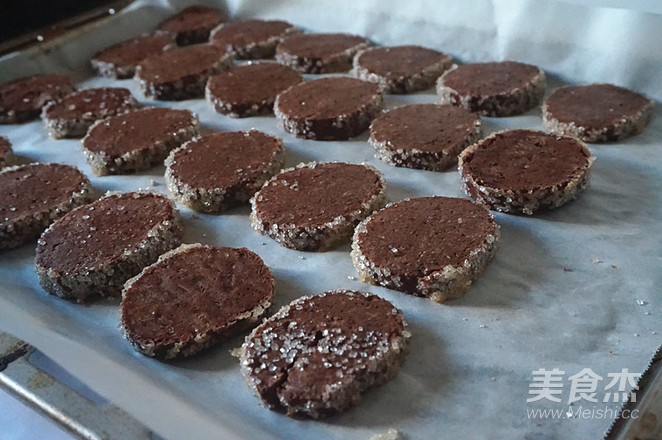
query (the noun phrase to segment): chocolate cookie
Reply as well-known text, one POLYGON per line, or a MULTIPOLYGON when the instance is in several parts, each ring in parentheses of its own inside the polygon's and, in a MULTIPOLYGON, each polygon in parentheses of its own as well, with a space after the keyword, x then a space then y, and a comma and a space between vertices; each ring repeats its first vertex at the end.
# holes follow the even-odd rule
POLYGON ((249 132, 223 132, 211 134, 188 142, 181 147, 172 151, 166 160, 165 180, 169 190, 175 199, 189 208, 199 211, 216 213, 248 201, 263 184, 281 168, 283 148, 280 140, 258 131, 253 130, 249 132))
POLYGON ((358 53, 354 58, 352 74, 361 79, 378 83, 385 93, 403 94, 426 89, 432 87, 439 76, 452 65, 452 60, 449 56, 437 51, 419 46, 407 45, 403 46, 383 47, 370 48, 358 53))
POLYGON ((157 29, 159 33, 165 34, 176 40, 177 44, 180 46, 202 43, 206 42, 209 38, 210 32, 217 26, 228 19, 227 15, 219 9, 200 5, 193 5, 182 10, 178 13, 172 16, 160 24, 157 29))
POLYGON ((122 295, 121 312, 121 325, 126 338, 140 352, 148 356, 168 359, 192 355, 257 324, 270 305, 274 290, 274 279, 270 270, 258 255, 247 249, 184 244, 160 257, 157 262, 145 268, 140 274, 126 282, 122 295))
POLYGON ((297 27, 285 21, 275 20, 249 20, 240 22, 224 23, 213 30, 210 37, 210 43, 222 47, 239 59, 254 59, 273 58, 276 51, 276 46, 287 36, 300 31, 297 27))
POLYGON ((322 251, 327 250, 338 244, 349 240, 356 225, 371 213, 385 205, 385 183, 380 173, 371 166, 342 163, 309 163, 285 170, 265 183, 261 190, 251 199, 252 210, 251 219, 253 228, 260 233, 271 237, 285 247, 308 251, 322 251))
POLYGON ((242 347, 241 370, 247 384, 268 408, 286 413, 290 416, 325 417, 342 411, 358 403, 362 393, 368 389, 386 382, 397 375, 408 348, 410 334, 401 312, 386 300, 368 293, 345 290, 335 290, 316 295, 303 297, 295 300, 258 326, 247 338, 242 347))
POLYGON ((0 242, 0 249, 13 248, 34 240, 54 221, 76 207, 93 201, 92 189, 88 180, 78 169, 67 165, 51 163, 53 164, 32 164, 6 168, 0 172, 0 242))
POLYGON ((151 107, 98 121, 91 127, 82 141, 82 149, 93 172, 98 175, 121 174, 148 169, 157 164, 162 164, 171 151, 199 134, 199 123, 196 116, 188 110, 181 110, 151 107))
POLYGON ((138 103, 127 88, 112 88, 108 87, 83 90, 69 94, 62 99, 47 105, 42 112, 42 118, 49 135, 55 139, 83 137, 94 122, 101 119, 122 114, 139 107, 138 103))
POLYGON ((337 33, 329 34, 296 34, 285 39, 277 46, 275 59, 279 62, 303 73, 323 73, 346 72, 352 67, 352 59, 357 52, 368 47, 371 43, 363 37, 349 34, 337 33))
POLYGON ((15 80, 0 85, 0 124, 13 124, 35 119, 39 116, 42 109, 48 103, 59 99, 75 90, 69 78, 63 75, 36 75, 15 80))
POLYGON ((146 35, 119 43, 103 50, 95 54, 90 61, 92 67, 98 75, 118 79, 124 79, 133 77, 137 66, 141 61, 149 56, 162 53, 166 49, 172 48, 175 44, 171 37, 167 35, 146 35))
POLYGON ((472 282, 480 277, 489 262, 494 256, 499 235, 499 227, 486 208, 464 199, 443 197, 423 197, 408 199, 394 203, 375 213, 359 224, 354 233, 351 256, 362 282, 379 285, 406 293, 431 299, 436 302, 442 302, 462 296, 469 288, 472 282))
POLYGON ((278 94, 296 84, 303 82, 302 76, 297 72, 283 65, 264 62, 266 63, 248 64, 233 67, 227 72, 212 76, 209 80, 205 90, 207 99, 217 112, 234 117, 245 117, 272 113, 275 99, 278 94))
POLYGON ((376 157, 387 163, 403 167, 441 171, 457 163, 457 156, 465 148, 478 140, 481 133, 481 122, 478 116, 463 108, 446 105, 422 104, 415 104, 398 107, 375 119, 371 125, 369 143, 376 149, 376 157))
POLYGON ((545 85, 545 73, 536 66, 510 61, 470 64, 451 69, 442 75, 437 82, 437 92, 441 104, 450 104, 464 107, 481 115, 498 117, 518 115, 527 111, 538 105, 544 93, 545 85))
POLYGON ((11 142, 7 138, 0 136, 0 170, 6 167, 13 165, 14 159, 12 147, 11 142))
POLYGON ((603 142, 616 141, 640 133, 653 116, 654 101, 638 93, 610 84, 590 84, 592 85, 562 87, 554 91, 543 104, 542 108, 544 125, 550 132, 560 135, 573 136, 585 142, 603 142))
POLYGON ((504 212, 521 213, 531 215, 536 211, 556 208, 574 199, 588 185, 590 168, 594 160, 589 150, 579 141, 572 138, 553 135, 531 130, 509 130, 495 133, 464 150, 460 155, 459 167, 465 190, 474 200, 496 210, 504 212))
POLYGON ((36 268, 41 286, 48 292, 63 298, 80 302, 95 296, 117 296, 128 279, 136 275, 146 266, 155 262, 160 255, 178 246, 181 240, 182 228, 172 202, 165 197, 154 193, 129 192, 121 194, 110 194, 88 205, 73 210, 52 224, 39 238, 36 256, 36 268))
POLYGON ((223 49, 216 46, 205 44, 170 50, 148 57, 140 62, 136 69, 136 78, 145 97, 158 100, 182 100, 203 97, 208 78, 212 75, 229 69, 232 65, 232 56, 223 49))
POLYGON ((288 89, 278 95, 274 107, 274 112, 282 129, 303 138, 322 140, 344 140, 358 135, 368 128, 372 119, 378 115, 382 107, 383 97, 378 85, 353 78, 343 77, 327 77, 299 84, 288 89))

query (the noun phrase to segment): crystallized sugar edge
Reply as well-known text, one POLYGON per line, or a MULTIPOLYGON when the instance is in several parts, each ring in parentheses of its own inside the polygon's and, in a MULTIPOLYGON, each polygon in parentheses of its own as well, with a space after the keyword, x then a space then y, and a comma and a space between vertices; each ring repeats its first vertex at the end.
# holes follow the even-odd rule
POLYGON ((141 66, 137 65, 134 78, 137 82, 141 91, 145 98, 159 100, 184 100, 203 96, 206 84, 210 76, 228 70, 233 64, 233 55, 227 51, 226 54, 219 60, 205 73, 197 76, 191 75, 184 77, 188 80, 181 79, 171 82, 157 83, 141 78, 141 66))
POLYGON ((378 84, 383 93, 392 94, 405 94, 427 89, 433 86, 437 78, 445 71, 450 68, 453 62, 452 58, 447 56, 438 62, 427 67, 421 71, 408 76, 389 80, 385 77, 372 72, 360 65, 359 58, 364 52, 372 50, 368 48, 358 52, 354 57, 353 62, 353 67, 349 74, 360 79, 378 84))
POLYGON ((478 118, 473 130, 467 134, 463 142, 455 146, 450 150, 445 150, 441 152, 431 152, 418 149, 405 150, 400 148, 396 148, 390 140, 378 141, 373 137, 372 130, 368 142, 375 150, 375 157, 385 163, 400 167, 404 167, 416 169, 422 169, 434 171, 442 171, 457 163, 458 159, 458 154, 468 146, 478 141, 482 134, 482 123, 478 118))
POLYGON ((584 126, 578 125, 573 122, 562 122, 555 118, 548 110, 547 101, 542 104, 542 117, 544 127, 550 132, 558 135, 574 137, 584 142, 595 143, 617 141, 642 132, 645 127, 652 118, 654 112, 655 102, 649 98, 647 105, 640 111, 633 115, 624 115, 618 122, 611 126, 607 126, 600 128, 589 128, 584 126))
POLYGON ((261 174, 251 181, 243 181, 236 185, 229 188, 222 188, 218 187, 212 189, 193 187, 183 181, 175 175, 172 167, 175 162, 175 156, 178 152, 188 149, 190 141, 171 151, 165 162, 166 169, 165 174, 165 180, 167 187, 171 194, 177 201, 190 208, 200 212, 217 213, 247 201, 262 187, 264 183, 278 172, 282 166, 284 158, 284 151, 281 140, 277 138, 280 148, 273 155, 261 174))
MULTIPOLYGON (((125 325, 125 317, 123 313, 120 319, 121 330, 126 340, 131 343, 137 351, 147 356, 168 359, 179 357, 187 357, 197 353, 217 343, 222 339, 231 337, 257 324, 265 313, 271 306, 271 296, 251 310, 237 315, 229 322, 222 326, 217 326, 206 332, 196 334, 192 340, 183 341, 173 344, 160 344, 155 341, 141 341, 131 335, 125 325)), ((143 268, 140 273, 125 282, 122 292, 122 302, 126 296, 132 285, 139 279, 151 268, 177 255, 185 253, 198 248, 211 248, 212 246, 196 243, 194 244, 183 244, 159 256, 158 260, 150 265, 143 268)), ((275 287, 275 281, 272 274, 272 293, 275 287)), ((271 274, 270 269, 266 266, 271 274)))
MULTIPOLYGON (((375 194, 357 210, 346 215, 337 217, 321 226, 313 227, 300 227, 294 224, 274 224, 267 230, 257 214, 257 205, 260 195, 259 190, 251 199, 251 212, 250 217, 252 227, 259 233, 270 237, 282 245, 289 248, 299 250, 321 251, 326 250, 341 242, 349 239, 357 223, 376 210, 384 206, 386 202, 385 193, 385 180, 379 171, 370 165, 366 164, 360 164, 376 173, 379 178, 379 192, 375 194)), ((262 187, 266 187, 271 182, 280 179, 282 174, 299 168, 314 168, 325 163, 310 162, 298 164, 297 166, 285 169, 267 181, 262 187)))
MULTIPOLYGON (((425 275, 418 279, 416 291, 411 294, 428 298, 439 303, 458 298, 466 293, 472 283, 481 276, 487 265, 495 255, 500 234, 500 227, 494 220, 494 215, 487 213, 495 226, 494 233, 487 236, 481 246, 471 251, 469 256, 461 267, 457 267, 449 265, 425 275)), ((387 267, 379 267, 374 263, 362 252, 360 235, 367 233, 367 226, 374 216, 370 216, 364 220, 356 227, 352 242, 351 258, 362 282, 381 286, 402 291, 402 281, 400 275, 394 273, 387 267)), ((408 198, 400 201, 388 204, 384 209, 412 199, 408 198)))
POLYGON ((52 138, 57 139, 76 137, 83 137, 91 126, 98 120, 127 113, 141 107, 141 105, 137 102, 133 96, 130 96, 121 104, 125 107, 123 111, 115 113, 115 109, 110 113, 107 108, 106 111, 100 111, 100 115, 96 116, 89 112, 84 114, 79 118, 72 119, 60 118, 48 118, 47 113, 50 107, 57 103, 52 103, 42 108, 41 117, 47 132, 52 138))
MULTIPOLYGON (((357 136, 368 128, 371 122, 379 113, 383 105, 383 95, 380 93, 376 93, 370 102, 360 108, 356 112, 336 116, 336 118, 327 120, 312 120, 298 117, 295 115, 287 115, 280 110, 279 105, 280 93, 277 97, 274 106, 274 114, 278 121, 278 126, 283 130, 301 138, 312 139, 328 140, 332 139, 341 140, 357 136), (318 132, 321 128, 322 133, 318 132), (328 129, 330 124, 331 130, 328 129)), ((297 86, 293 86, 280 94, 287 92, 297 86)))
MULTIPOLYGON (((131 249, 125 249, 123 256, 111 264, 90 268, 82 273, 71 273, 58 271, 57 269, 36 264, 36 269, 40 284, 47 292, 62 298, 82 302, 92 296, 116 296, 120 294, 124 282, 138 273, 146 266, 154 262, 162 254, 178 246, 181 242, 183 227, 173 202, 164 196, 158 195, 164 198, 164 203, 169 203, 172 209, 173 219, 159 222, 149 233, 147 238, 131 249)), ((146 191, 133 191, 134 197, 144 194, 156 194, 146 191)), ((110 192, 99 200, 117 196, 119 194, 110 192)), ((58 224, 55 222, 43 232, 42 237, 58 224)), ((89 209, 89 205, 85 205, 75 209, 80 210, 89 209)), ((38 246, 44 245, 43 238, 39 238, 38 246)))
MULTIPOLYGON (((33 237, 36 237, 54 221, 58 219, 75 208, 90 203, 94 198, 94 190, 89 181, 83 174, 84 179, 80 189, 72 194, 68 200, 51 209, 37 212, 31 216, 15 222, 5 222, 4 219, 0 219, 0 249, 7 249, 16 247, 21 245, 33 237)), ((36 163, 13 166, 1 170, 0 174, 6 172, 17 170, 25 166, 36 165, 36 163)))
POLYGON ((104 151, 98 152, 93 152, 85 148, 85 141, 96 125, 104 123, 108 118, 96 121, 90 128, 87 135, 81 141, 80 148, 84 153, 93 173, 100 176, 114 174, 120 174, 148 169, 165 160, 172 149, 180 146, 185 142, 199 135, 200 129, 200 125, 196 115, 190 112, 191 116, 191 125, 181 128, 176 133, 171 133, 168 139, 156 142, 154 145, 147 149, 132 150, 114 158, 108 158, 104 151))
POLYGON ((235 118, 241 118, 269 114, 273 113, 275 98, 253 103, 250 107, 246 108, 246 104, 242 103, 236 105, 230 102, 225 102, 219 97, 213 95, 209 87, 209 81, 205 88, 205 98, 207 101, 217 113, 223 114, 235 118))
POLYGON ((302 73, 316 74, 345 72, 351 69, 352 65, 352 59, 356 53, 371 46, 369 42, 362 42, 331 57, 326 57, 324 61, 318 58, 311 58, 301 57, 286 52, 276 53, 275 60, 279 63, 287 66, 302 73))
POLYGON ((544 94, 546 79, 545 72, 538 68, 538 73, 525 87, 519 88, 515 88, 508 93, 481 97, 481 99, 477 99, 471 95, 463 95, 451 88, 443 84, 444 77, 450 72, 458 68, 454 64, 451 68, 438 78, 436 89, 439 103, 443 104, 458 105, 472 111, 472 107, 480 106, 482 109, 478 111, 479 114, 490 117, 498 117, 511 116, 521 114, 536 106, 541 100, 544 94))
POLYGON ((476 201, 500 212, 517 213, 531 215, 540 209, 555 209, 574 199, 588 186, 590 179, 590 170, 595 158, 581 141, 576 141, 588 154, 588 160, 587 165, 579 170, 578 174, 571 179, 562 187, 555 185, 525 192, 517 192, 510 190, 504 190, 480 184, 475 179, 463 166, 465 157, 479 149, 482 144, 507 130, 502 130, 492 134, 486 138, 467 148, 460 154, 458 168, 462 179, 464 192, 476 201), (475 197, 470 193, 470 188, 474 189, 479 196, 475 197))
MULTIPOLYGON (((381 340, 376 342, 382 349, 377 351, 377 356, 364 357, 357 354, 358 363, 366 366, 362 369, 356 370, 352 380, 333 384, 324 391, 320 401, 307 401, 295 406, 291 406, 279 398, 280 404, 289 415, 303 415, 313 418, 320 418, 343 410, 358 403, 362 393, 368 389, 384 383, 396 376, 400 369, 400 365, 408 351, 411 336, 401 311, 393 306, 393 315, 401 318, 403 326, 403 332, 387 341, 381 340)), ((274 321, 288 317, 290 309, 300 307, 305 302, 326 295, 343 294, 351 296, 360 295, 368 297, 374 295, 363 292, 355 292, 342 289, 338 289, 320 294, 301 297, 282 307, 279 311, 256 328, 247 337, 241 349, 240 360, 240 368, 245 381, 248 386, 262 401, 265 405, 269 406, 268 402, 263 399, 258 390, 260 379, 253 376, 254 372, 249 368, 251 361, 247 357, 247 348, 261 342, 262 338, 269 330, 270 326, 274 321), (262 337, 257 337, 258 332, 262 332, 262 337)), ((280 351, 290 365, 288 368, 302 368, 306 365, 305 358, 296 358, 299 350, 295 347, 289 350, 283 346, 280 351)), ((326 335, 322 333, 325 338, 333 338, 332 332, 327 330, 326 335)), ((294 344, 298 341, 292 340, 294 344)), ((351 350, 351 345, 347 348, 351 350)))
MULTIPOLYGON (((268 39, 258 42, 251 42, 251 43, 241 47, 236 47, 230 44, 226 45, 225 49, 235 57, 238 59, 261 59, 273 57, 277 45, 285 38, 291 35, 296 34, 302 31, 294 25, 284 30, 282 34, 270 37, 268 39)), ((228 22, 226 23, 222 23, 212 30, 209 37, 209 42, 213 41, 214 35, 227 25, 233 22, 228 22)))

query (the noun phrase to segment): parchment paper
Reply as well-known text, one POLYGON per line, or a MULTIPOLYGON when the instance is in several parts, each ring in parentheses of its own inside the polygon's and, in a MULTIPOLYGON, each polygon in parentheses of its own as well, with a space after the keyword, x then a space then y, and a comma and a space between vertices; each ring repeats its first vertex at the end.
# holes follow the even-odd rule
MULTIPOLYGON (((32 265, 34 254, 32 245, 0 254, 0 327, 30 342, 99 392, 169 439, 261 438, 366 438, 394 427, 408 438, 601 438, 611 421, 603 418, 540 419, 527 417, 527 408, 568 409, 569 377, 587 367, 604 378, 596 395, 601 400, 608 373, 641 372, 660 342, 661 229, 662 120, 657 117, 644 133, 621 143, 589 146, 596 156, 591 187, 575 201, 555 211, 530 217, 496 214, 502 229, 501 245, 493 262, 464 298, 442 305, 358 282, 349 255, 349 244, 324 254, 291 251, 250 229, 247 206, 216 216, 196 214, 182 207, 186 227, 185 242, 247 247, 260 254, 276 275, 278 307, 299 296, 335 288, 363 289, 381 295, 403 310, 413 333, 411 351, 399 375, 389 383, 367 393, 359 406, 343 414, 321 422, 294 420, 261 407, 244 384, 236 361, 228 352, 241 343, 241 336, 189 360, 163 363, 137 354, 119 333, 117 300, 78 306, 48 295, 39 287, 32 265), (534 369, 565 370, 562 402, 527 402, 534 369)), ((538 64, 550 74, 551 89, 563 83, 610 81, 662 99, 661 15, 548 1, 505 2, 488 0, 399 2, 387 0, 257 2, 233 0, 227 8, 236 17, 282 18, 313 31, 348 31, 368 36, 379 44, 417 43, 442 50, 464 62, 512 59, 538 64)), ((456 170, 439 173, 391 167, 375 159, 364 135, 347 142, 302 141, 280 131, 273 116, 235 120, 215 113, 203 100, 153 104, 194 110, 204 126, 217 130, 257 129, 282 138, 287 151, 286 167, 300 162, 338 160, 372 164, 385 174, 389 200, 428 195, 463 196, 456 170)), ((81 88, 109 85, 125 86, 141 97, 132 80, 119 82, 91 77, 85 62, 94 51, 150 29, 182 4, 146 0, 137 2, 121 13, 41 49, 10 55, 0 60, 0 80, 42 71, 64 71, 82 79, 81 88)), ((10 139, 22 161, 73 163, 86 173, 98 191, 149 188, 166 193, 162 166, 137 175, 94 177, 74 140, 51 140, 39 121, 17 126, 0 126, 0 134, 10 139)), ((484 119, 486 133, 502 128, 541 128, 539 110, 517 117, 484 119)), ((432 90, 409 96, 388 96, 387 105, 436 101, 432 90)), ((606 406, 579 401, 569 408, 606 406)))

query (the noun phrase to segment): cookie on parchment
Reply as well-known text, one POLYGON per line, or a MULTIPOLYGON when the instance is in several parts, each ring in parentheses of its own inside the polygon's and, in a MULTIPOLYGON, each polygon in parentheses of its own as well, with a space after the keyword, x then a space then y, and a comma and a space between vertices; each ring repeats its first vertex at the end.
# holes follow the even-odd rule
POLYGON ((536 66, 512 61, 468 64, 453 68, 442 75, 437 82, 437 93, 441 104, 450 104, 463 107, 485 116, 500 117, 522 114, 535 107, 539 104, 544 94, 546 81, 544 72, 536 66))
POLYGON ((546 99, 542 106, 543 122, 546 129, 555 134, 575 137, 582 141, 591 143, 617 141, 640 133, 652 118, 655 102, 645 96, 627 89, 610 84, 592 84, 580 86, 568 86, 557 89, 546 99))
POLYGON ((312 34, 298 34, 287 37, 277 46, 275 58, 280 63, 288 66, 300 72, 313 74, 347 72, 351 69, 353 56, 359 51, 368 47, 371 43, 366 39, 356 35, 342 33, 312 34))
POLYGON ((321 140, 344 140, 358 135, 367 130, 371 122, 379 113, 383 104, 383 96, 377 84, 349 77, 328 77, 314 80, 296 85, 279 94, 274 105, 274 112, 282 129, 299 137, 303 138, 321 140))
POLYGON ((162 255, 157 262, 143 269, 140 274, 126 282, 122 293, 121 322, 124 335, 136 350, 148 356, 168 359, 192 355, 257 324, 270 305, 274 290, 274 276, 258 255, 248 249, 185 244, 162 255))
POLYGON ((140 106, 128 89, 106 87, 81 90, 67 95, 60 100, 47 105, 42 112, 42 119, 49 135, 55 139, 83 137, 94 122, 107 117, 119 115, 135 109, 140 106))
POLYGON ((494 218, 485 207, 465 199, 442 197, 422 197, 407 199, 394 203, 375 213, 359 224, 354 233, 351 256, 362 282, 379 285, 406 293, 431 299, 436 302, 443 302, 463 296, 474 281, 480 277, 496 252, 500 229, 494 218))
POLYGON ((36 239, 51 223, 76 207, 89 203, 94 199, 92 188, 86 176, 76 168, 68 165, 54 163, 48 164, 38 164, 37 163, 6 168, 0 172, 0 249, 13 248, 36 239))
POLYGON ((589 182, 590 170, 594 157, 583 143, 573 138, 554 135, 532 130, 519 129, 497 132, 469 147, 460 154, 459 168, 465 191, 476 201, 498 211, 531 215, 536 212, 556 208, 576 198, 589 182))
POLYGON ((457 164, 457 156, 463 149, 477 141, 481 134, 481 122, 478 116, 463 108, 447 105, 423 104, 413 104, 395 108, 375 119, 371 124, 369 143, 375 148, 376 156, 383 162, 402 167, 440 171, 457 164))
POLYGON ((207 42, 211 31, 217 26, 228 19, 227 15, 222 11, 216 8, 199 5, 192 5, 175 14, 160 24, 157 28, 157 33, 166 34, 176 41, 179 46, 183 46, 207 42))
POLYGON ((137 65, 135 77, 145 97, 157 100, 183 100, 204 97, 205 86, 210 76, 228 70, 232 65, 232 56, 225 49, 207 44, 193 46, 168 50, 156 55, 148 56, 137 65))
POLYGON ((281 140, 258 131, 252 130, 248 132, 220 132, 197 138, 172 151, 165 162, 166 167, 165 178, 168 189, 176 200, 188 207, 197 211, 216 213, 248 201, 262 186, 270 178, 281 168, 283 161, 283 148, 281 140))
POLYGON ((148 169, 163 162, 171 151, 199 134, 199 123, 196 116, 191 111, 151 107, 98 121, 91 127, 82 141, 82 149, 93 172, 98 175, 123 174, 148 169))
POLYGON ((135 73, 136 67, 141 61, 149 56, 162 53, 165 50, 174 47, 175 43, 169 35, 146 35, 121 42, 98 52, 91 58, 90 63, 93 69, 98 75, 118 79, 124 79, 133 77, 135 73))
POLYGON ((396 376, 407 353, 411 335, 401 312, 386 300, 368 293, 345 290, 335 290, 294 300, 253 330, 243 345, 240 360, 242 373, 247 384, 268 408, 294 416, 321 418, 343 411, 359 402, 362 394, 368 389, 382 384, 396 376))
POLYGON ((324 251, 350 239, 354 227, 363 219, 385 204, 385 183, 380 173, 371 166, 342 163, 309 163, 285 170, 267 181, 251 200, 252 209, 251 220, 253 228, 261 234, 267 235, 286 247, 299 250, 312 251, 324 251))
POLYGON ((381 47, 370 48, 360 52, 354 57, 352 74, 358 78, 379 84, 384 93, 399 94, 404 94, 427 89, 433 86, 437 78, 452 65, 452 58, 445 54, 431 49, 413 45, 381 47))
POLYGON ((39 238, 36 256, 36 268, 41 286, 49 293, 65 299, 81 302, 95 296, 118 296, 127 280, 136 275, 146 266, 155 262, 159 256, 180 244, 183 230, 172 202, 164 196, 147 192, 131 192, 118 194, 110 194, 88 205, 75 209, 52 224, 39 238))
POLYGON ((0 84, 0 124, 15 124, 38 118, 44 106, 51 102, 59 99, 75 90, 69 77, 62 75, 50 74, 46 75, 38 75, 21 78, 8 82, 0 84))
POLYGON ((277 95, 292 86, 303 82, 303 77, 296 71, 286 66, 271 62, 252 63, 233 67, 229 71, 210 77, 205 90, 206 99, 214 108, 218 112, 233 117, 246 117, 273 113, 273 107, 277 95))
POLYGON ((279 20, 247 20, 237 22, 223 23, 213 30, 210 36, 210 43, 224 48, 238 59, 255 59, 274 58, 276 47, 283 39, 292 34, 300 32, 298 28, 288 22, 279 20))

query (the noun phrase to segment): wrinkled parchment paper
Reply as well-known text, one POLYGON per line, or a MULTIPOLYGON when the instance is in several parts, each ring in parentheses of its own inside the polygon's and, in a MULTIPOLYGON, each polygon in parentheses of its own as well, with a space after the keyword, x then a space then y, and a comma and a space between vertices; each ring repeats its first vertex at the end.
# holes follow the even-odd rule
MULTIPOLYGON (((303 295, 336 288, 362 289, 381 295, 403 310, 413 333, 411 352, 396 379, 366 394, 360 405, 344 414, 320 422, 293 420, 262 407, 244 384, 236 360, 228 351, 241 343, 241 336, 189 360, 162 363, 137 354, 119 333, 117 300, 78 306, 48 295, 39 287, 32 265, 34 254, 32 245, 0 254, 0 327, 30 342, 98 391, 168 439, 266 438, 365 439, 394 427, 410 439, 445 438, 600 438, 612 421, 603 417, 530 418, 526 410, 539 409, 618 408, 618 403, 602 404, 609 373, 641 372, 661 340, 662 192, 662 118, 656 118, 643 134, 620 143, 589 146, 596 156, 591 187, 575 201, 558 210, 531 217, 496 214, 502 229, 501 245, 494 261, 466 296, 445 306, 358 282, 350 260, 349 245, 321 254, 291 251, 250 229, 247 206, 216 216, 196 214, 181 208, 186 227, 185 242, 247 247, 261 255, 277 279, 277 306, 303 295), (534 370, 564 370, 561 403, 548 400, 527 403, 534 370), (569 406, 571 377, 587 367, 601 377, 596 393, 597 404, 582 399, 569 406)), ((462 62, 514 59, 540 65, 550 76, 550 89, 563 83, 614 82, 662 100, 662 50, 662 15, 590 6, 544 0, 514 2, 491 0, 397 2, 393 0, 315 1, 283 1, 231 0, 226 7, 237 18, 282 18, 314 32, 346 31, 368 36, 380 45, 414 43, 440 49, 462 62)), ((302 141, 280 131, 273 116, 234 120, 216 113, 201 99, 174 103, 149 103, 194 110, 204 126, 217 130, 257 129, 282 138, 287 151, 286 167, 300 162, 338 160, 372 164, 385 174, 389 200, 429 195, 463 196, 456 170, 439 173, 391 167, 375 159, 364 135, 347 142, 302 141)), ((132 80, 118 82, 91 76, 85 61, 98 49, 150 30, 183 2, 139 1, 105 21, 77 31, 55 43, 0 59, 0 81, 36 72, 59 71, 75 75, 83 88, 112 85, 127 87, 145 103, 132 80)), ((0 126, 0 134, 10 139, 22 161, 63 162, 81 167, 98 191, 149 188, 166 193, 162 166, 137 175, 94 177, 74 140, 51 140, 39 121, 16 126, 0 126)), ((503 128, 542 128, 538 109, 519 117, 484 119, 485 134, 503 128)), ((387 106, 436 101, 431 90, 408 96, 388 96, 387 106)))

